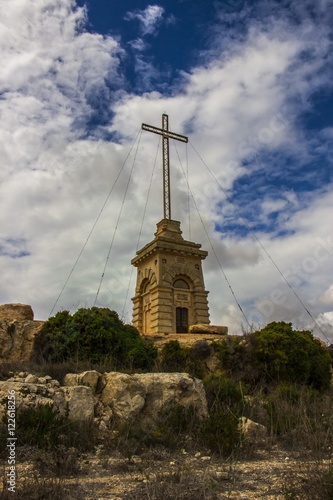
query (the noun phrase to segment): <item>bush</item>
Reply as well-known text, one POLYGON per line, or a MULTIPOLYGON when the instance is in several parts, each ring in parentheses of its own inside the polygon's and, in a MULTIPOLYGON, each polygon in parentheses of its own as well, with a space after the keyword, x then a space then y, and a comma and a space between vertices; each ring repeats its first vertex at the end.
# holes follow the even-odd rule
POLYGON ((217 453, 222 456, 229 456, 239 444, 240 442, 239 420, 236 416, 226 410, 217 410, 210 413, 209 417, 203 422, 201 429, 201 437, 205 445, 208 446, 211 451, 217 453))
POLYGON ((55 316, 46 321, 36 340, 36 358, 40 361, 61 362, 74 358, 78 360, 88 360, 92 363, 107 363, 112 362, 116 368, 129 368, 151 370, 158 352, 153 344, 145 344, 139 333, 133 326, 124 324, 119 318, 117 313, 106 308, 93 307, 89 309, 82 308, 72 315, 67 311, 58 312, 55 316))
POLYGON ((176 340, 171 340, 163 345, 161 352, 161 367, 163 371, 174 372, 186 372, 185 368, 188 358, 189 354, 189 350, 181 347, 179 342, 176 340))
POLYGON ((204 379, 204 383, 209 411, 209 418, 202 424, 201 431, 201 437, 211 450, 225 456, 230 454, 238 445, 240 441, 239 418, 243 415, 245 404, 241 387, 221 374, 212 374, 204 379))
POLYGON ((291 384, 305 384, 319 390, 325 390, 329 388, 331 377, 331 359, 327 349, 308 331, 297 331, 292 329, 291 323, 279 322, 272 322, 261 330, 252 333, 243 337, 227 339, 215 345, 216 349, 223 364, 232 374, 240 379, 253 385, 263 382, 269 385, 283 382, 291 384))
POLYGON ((206 357, 198 347, 194 345, 192 348, 182 347, 178 341, 179 340, 171 340, 163 345, 161 352, 160 365, 161 371, 168 372, 184 372, 198 378, 203 378, 204 372, 200 362, 202 357, 206 357))
POLYGON ((253 334, 258 341, 258 345, 254 353, 253 363, 262 369, 267 380, 282 381, 293 383, 310 385, 319 390, 329 388, 331 377, 331 362, 330 357, 327 351, 321 344, 319 340, 314 338, 310 331, 296 331, 292 329, 291 323, 280 322, 268 324, 265 328, 253 334))
POLYGON ((245 404, 241 384, 237 384, 223 375, 221 374, 211 374, 203 379, 205 389, 208 407, 210 412, 223 409, 228 409, 239 416, 242 416, 245 404))

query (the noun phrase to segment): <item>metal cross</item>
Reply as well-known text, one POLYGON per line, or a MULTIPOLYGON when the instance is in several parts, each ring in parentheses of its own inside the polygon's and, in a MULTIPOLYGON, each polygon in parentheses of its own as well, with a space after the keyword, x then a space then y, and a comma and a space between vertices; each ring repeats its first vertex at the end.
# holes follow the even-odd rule
POLYGON ((171 207, 170 184, 170 171, 169 148, 169 138, 181 141, 187 143, 188 141, 188 137, 178 134, 169 131, 168 124, 168 115, 163 113, 162 118, 162 128, 152 126, 142 123, 142 129, 148 131, 155 133, 162 136, 163 144, 162 156, 163 166, 163 190, 164 206, 164 219, 171 219, 171 207))

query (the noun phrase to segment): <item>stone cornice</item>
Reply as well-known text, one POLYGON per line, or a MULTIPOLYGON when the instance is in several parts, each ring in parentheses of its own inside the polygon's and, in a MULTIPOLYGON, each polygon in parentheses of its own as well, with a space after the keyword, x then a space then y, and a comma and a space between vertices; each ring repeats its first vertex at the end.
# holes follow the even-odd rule
POLYGON ((180 228, 180 222, 166 219, 162 219, 157 225, 157 229, 154 240, 147 244, 141 249, 136 252, 137 256, 132 259, 131 264, 135 266, 152 255, 158 252, 174 253, 178 254, 198 257, 203 260, 208 255, 208 251, 200 250, 201 245, 190 241, 184 240, 180 228))

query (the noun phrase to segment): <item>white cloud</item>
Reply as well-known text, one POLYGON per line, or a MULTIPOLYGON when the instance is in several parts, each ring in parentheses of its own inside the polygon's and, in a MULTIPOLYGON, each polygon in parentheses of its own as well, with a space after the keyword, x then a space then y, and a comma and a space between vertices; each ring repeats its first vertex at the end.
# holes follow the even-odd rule
MULTIPOLYGON (((306 326, 311 322, 295 297, 251 234, 245 237, 229 234, 224 229, 230 221, 240 220, 225 193, 232 197, 236 181, 248 173, 247 191, 251 192, 269 169, 281 171, 280 156, 288 152, 299 163, 313 154, 306 136, 297 127, 297 120, 309 95, 328 82, 331 75, 323 55, 328 46, 325 29, 321 34, 320 51, 317 45, 319 35, 310 21, 290 31, 290 24, 279 21, 269 32, 256 25, 245 39, 234 43, 227 52, 214 53, 208 61, 184 75, 169 97, 154 91, 132 96, 121 90, 120 58, 123 50, 115 39, 85 32, 80 28, 86 16, 83 9, 74 9, 71 0, 14 0, 6 5, 0 42, 3 59, 0 75, 1 99, 0 153, 2 160, 0 195, 0 265, 2 280, 0 302, 31 302, 38 318, 46 318, 59 294, 125 160, 126 156, 142 122, 159 125, 161 113, 168 112, 172 131, 189 134, 191 143, 200 154, 221 186, 216 183, 191 146, 177 145, 183 168, 189 167, 191 189, 217 256, 250 320, 264 322, 282 319, 306 326), (113 119, 95 133, 95 141, 87 136, 87 124, 96 111, 114 113, 113 119), (306 48, 316 53, 303 64, 301 55, 306 48), (109 134, 109 142, 103 140, 102 132, 109 134), (268 163, 261 166, 263 152, 268 163), (112 140, 117 133, 117 143, 112 140)), ((120 176, 110 198, 55 309, 93 305, 108 252, 110 256, 98 303, 125 313, 127 322, 131 319, 131 296, 134 290, 135 273, 131 275, 130 259, 134 256, 148 192, 148 186, 156 154, 157 163, 139 247, 152 239, 156 223, 162 218, 160 153, 151 134, 143 132, 120 176), (134 163, 134 169, 128 186, 128 177, 134 163)), ((257 207, 257 218, 267 223, 271 214, 278 209, 280 216, 271 232, 259 233, 260 240, 315 317, 322 315, 330 322, 330 291, 333 265, 328 242, 333 201, 330 185, 303 197, 289 187, 287 180, 278 197, 272 196, 269 184, 257 207), (280 237, 277 229, 288 231, 280 237)), ((172 217, 181 221, 185 237, 201 243, 210 253, 204 265, 212 322, 227 324, 232 332, 238 331, 243 319, 220 269, 192 201, 189 227, 187 186, 172 143, 172 217)), ((153 33, 163 16, 162 7, 151 6, 132 15, 140 20, 143 34, 153 33)), ((240 213, 251 220, 253 207, 236 201, 240 213)), ((332 134, 328 128, 318 147, 329 142, 332 134)), ((141 63, 149 69, 149 61, 142 56, 141 63)))
POLYGON ((137 19, 139 21, 140 25, 141 34, 144 36, 149 34, 150 35, 155 34, 160 23, 164 15, 164 7, 157 5, 148 5, 145 9, 132 11, 127 13, 124 20, 133 20, 137 19))

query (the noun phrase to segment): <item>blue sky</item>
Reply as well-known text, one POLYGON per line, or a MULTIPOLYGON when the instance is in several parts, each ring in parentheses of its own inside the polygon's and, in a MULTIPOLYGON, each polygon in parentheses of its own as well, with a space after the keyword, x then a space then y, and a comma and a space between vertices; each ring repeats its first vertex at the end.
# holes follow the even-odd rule
POLYGON ((313 322, 272 263, 272 259, 330 340, 333 336, 332 148, 333 134, 333 1, 255 1, 237 0, 145 2, 100 0, 16 0, 1 5, 0 144, 2 162, 0 192, 0 268, 3 275, 0 302, 30 302, 38 318, 47 318, 100 212, 100 217, 55 309, 92 306, 106 259, 110 254, 97 305, 113 307, 130 322, 135 279, 129 263, 137 247, 152 239, 156 223, 162 218, 160 156, 153 174, 158 138, 147 133, 138 136, 142 122, 160 125, 162 112, 168 113, 172 130, 189 136, 189 146, 171 144, 172 164, 172 217, 181 221, 185 237, 202 243, 209 253, 204 269, 212 323, 227 324, 232 332, 239 332, 244 321, 220 270, 222 266, 250 322, 257 325, 280 319, 293 322, 296 327, 313 328, 313 322), (188 190, 183 170, 188 169, 192 196, 188 204, 188 190), (101 214, 102 207, 116 178, 117 182, 101 214), (132 155, 121 171, 127 156, 136 139, 132 155), (137 237, 145 214, 139 243, 137 237))

